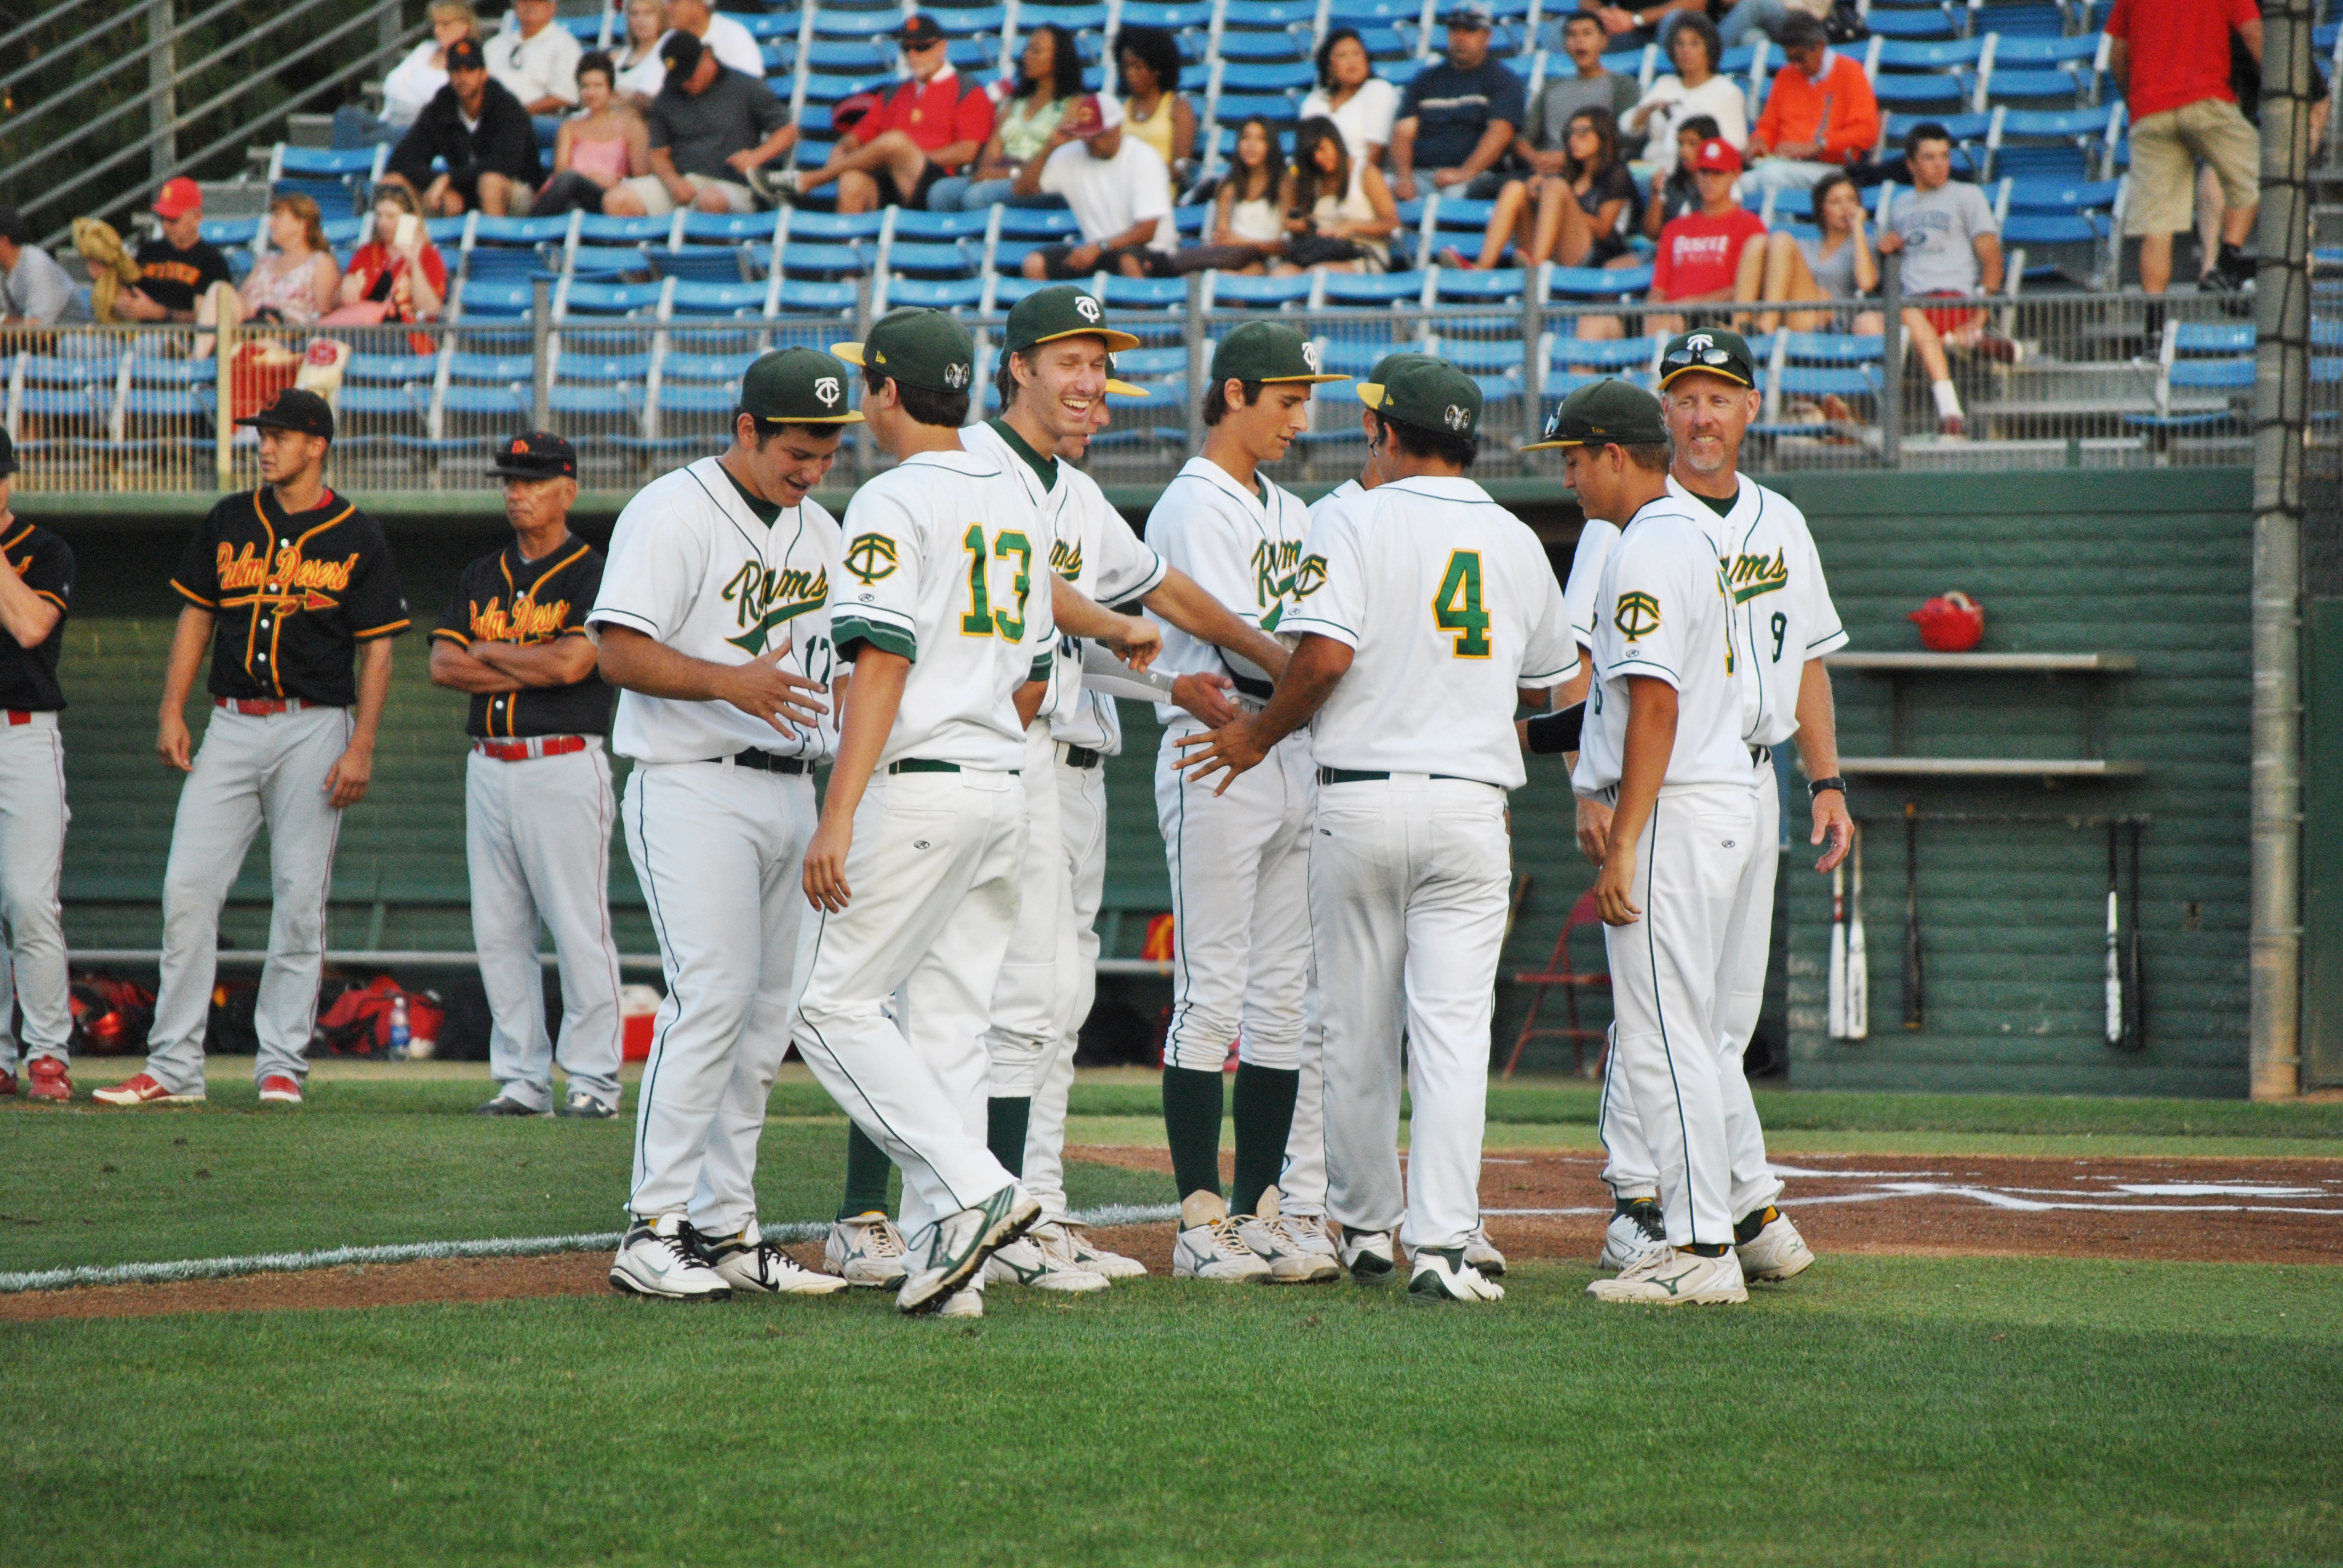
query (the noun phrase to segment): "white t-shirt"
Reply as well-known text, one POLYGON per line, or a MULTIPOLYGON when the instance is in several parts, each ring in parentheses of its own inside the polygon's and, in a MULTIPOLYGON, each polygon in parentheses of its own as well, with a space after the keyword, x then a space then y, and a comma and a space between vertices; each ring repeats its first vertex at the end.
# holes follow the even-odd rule
MULTIPOLYGON (((761 80, 767 74, 762 48, 744 25, 722 14, 712 15, 709 29, 700 40, 704 48, 713 50, 721 65, 761 80)), ((665 68, 659 54, 668 34, 662 33, 659 43, 645 59, 622 71, 615 86, 621 92, 655 97, 665 83, 665 68)))
MULTIPOLYGON (((1797 730, 1796 707, 1805 663, 1845 646, 1849 639, 1831 598, 1809 528, 1800 510, 1784 497, 1744 476, 1732 510, 1715 522, 1720 558, 1732 599, 1738 655, 1755 677, 1755 710, 1743 734, 1747 743, 1770 747, 1786 742, 1797 730)), ((1671 477, 1668 489, 1689 508, 1710 510, 1671 477)))
MULTIPOLYGON (((1238 617, 1270 633, 1277 631, 1292 601, 1293 580, 1312 518, 1300 500, 1262 475, 1262 491, 1247 489, 1216 463, 1200 457, 1190 458, 1160 496, 1146 524, 1145 543, 1171 567, 1183 572, 1238 617)), ((1265 672, 1246 661, 1231 662, 1222 649, 1158 618, 1164 647, 1151 668, 1171 675, 1210 673, 1231 675, 1252 695, 1266 698, 1272 689, 1265 672)), ((1185 732, 1201 727, 1192 715, 1170 704, 1157 704, 1158 721, 1185 732)))
POLYGON ((1747 142, 1746 99, 1741 84, 1722 74, 1712 75, 1697 88, 1687 89, 1677 75, 1671 74, 1659 77, 1635 106, 1657 106, 1645 125, 1644 159, 1657 167, 1656 178, 1663 180, 1676 168, 1678 151, 1675 127, 1686 120, 1705 115, 1716 119, 1721 138, 1738 149, 1747 142))
MULTIPOLYGON (((615 526, 598 596, 588 621, 633 629, 691 658, 721 664, 745 664, 786 638, 792 647, 780 667, 828 685, 837 671, 827 604, 840 571, 840 531, 835 519, 812 499, 783 511, 769 528, 751 511, 713 456, 657 478, 630 499, 615 526)), ((786 733, 726 702, 669 699, 623 689, 617 709, 612 745, 618 753, 643 762, 671 763, 722 758, 749 749, 818 759, 834 751, 834 713, 811 733, 786 733)))
POLYGON ((1135 136, 1125 132, 1115 157, 1104 161, 1092 156, 1085 143, 1071 142, 1059 148, 1043 166, 1039 186, 1042 193, 1062 196, 1072 211, 1084 242, 1100 242, 1123 232, 1148 217, 1157 219, 1155 231, 1146 248, 1169 253, 1177 249, 1178 237, 1172 216, 1169 171, 1159 153, 1135 136))
POLYGON ((1534 532, 1469 478, 1427 476, 1396 480, 1315 515, 1294 581, 1295 606, 1280 625, 1285 633, 1322 635, 1355 649, 1353 662, 1312 723, 1312 756, 1322 767, 1437 774, 1515 789, 1527 779, 1513 722, 1519 688, 1547 689, 1565 682, 1579 666, 1557 580, 1534 532))
POLYGON ((582 44, 559 23, 550 23, 532 38, 523 38, 517 16, 508 15, 502 28, 485 45, 484 54, 490 75, 514 94, 525 107, 549 95, 574 107, 579 100, 576 72, 583 52, 582 44))
POLYGON ((1380 77, 1372 77, 1339 109, 1331 106, 1330 95, 1324 87, 1314 88, 1304 100, 1300 111, 1301 118, 1322 116, 1332 118, 1342 134, 1345 147, 1353 164, 1367 157, 1369 146, 1389 146, 1401 100, 1399 88, 1380 77))
POLYGON ((427 38, 383 79, 384 123, 399 126, 411 126, 441 87, 447 84, 448 76, 444 67, 432 62, 440 46, 436 38, 427 38))
POLYGON ((1630 707, 1626 681, 1631 677, 1653 677, 1676 689, 1679 696, 1677 729, 1662 789, 1748 784, 1753 768, 1745 729, 1745 668, 1735 658, 1729 604, 1710 528, 1697 514, 1707 509, 1664 495, 1640 508, 1610 552, 1598 586, 1592 654, 1593 676, 1573 787, 1581 797, 1602 797, 1619 782, 1630 707))
POLYGON ((1012 697, 1027 680, 1049 676, 1055 632, 1047 576, 1053 538, 1023 487, 993 454, 964 451, 919 453, 862 484, 845 514, 842 566, 831 598, 832 633, 850 657, 860 643, 911 659, 910 669, 880 766, 912 757, 1002 773, 1021 769, 1026 743, 1012 697))

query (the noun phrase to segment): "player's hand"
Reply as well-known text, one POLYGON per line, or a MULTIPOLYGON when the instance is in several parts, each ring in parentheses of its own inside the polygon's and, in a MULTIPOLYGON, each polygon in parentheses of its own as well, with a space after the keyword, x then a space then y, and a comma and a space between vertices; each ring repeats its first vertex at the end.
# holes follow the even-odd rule
POLYGON ((778 731, 794 736, 801 729, 814 729, 820 715, 828 710, 826 686, 777 667, 791 649, 791 642, 786 642, 731 669, 724 678, 724 699, 737 708, 770 724, 778 731))
POLYGON ((1830 789, 1815 798, 1812 806, 1813 830, 1809 844, 1828 844, 1815 867, 1817 872, 1827 873, 1835 869, 1846 857, 1851 842, 1853 824, 1843 790, 1830 789))
POLYGON ((1604 863, 1613 813, 1612 808, 1599 801, 1579 799, 1576 804, 1576 840, 1583 855, 1598 868, 1604 863))
POLYGON ((1142 616, 1119 617, 1124 629, 1116 638, 1102 639, 1111 650, 1135 671, 1145 671, 1161 651, 1161 635, 1159 628, 1142 616))
POLYGON ((191 772, 192 738, 183 716, 166 713, 159 721, 156 751, 166 765, 182 772, 191 772))
POLYGON ((1243 714, 1224 694, 1234 689, 1232 678, 1218 673, 1199 673, 1175 677, 1172 690, 1172 701, 1206 725, 1217 729, 1240 719, 1243 714))
POLYGON ((1603 862, 1593 890, 1600 917, 1606 925, 1622 927, 1636 923, 1642 912, 1629 897, 1635 869, 1635 852, 1633 844, 1622 844, 1603 862))
POLYGON ((852 893, 842 870, 851 843, 852 823, 850 816, 833 818, 825 814, 809 845, 802 870, 802 885, 809 901, 817 909, 832 913, 842 912, 850 904, 852 893))
POLYGON ((1262 762, 1267 749, 1254 739, 1249 719, 1241 719, 1217 729, 1182 739, 1178 743, 1183 753, 1181 765, 1189 769, 1188 778, 1192 782, 1204 783, 1218 772, 1227 772, 1213 793, 1222 795, 1238 776, 1262 762))
POLYGON ((354 747, 345 751, 329 770, 323 786, 329 798, 329 804, 337 809, 347 809, 361 800, 367 791, 371 778, 371 754, 354 747))

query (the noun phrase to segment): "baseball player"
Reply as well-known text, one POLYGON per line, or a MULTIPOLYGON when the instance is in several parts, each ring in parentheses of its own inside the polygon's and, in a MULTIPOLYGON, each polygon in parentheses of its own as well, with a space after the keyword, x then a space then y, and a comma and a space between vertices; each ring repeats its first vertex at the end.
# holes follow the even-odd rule
MULTIPOLYGON (((1182 1204, 1172 1274, 1223 1282, 1302 1282, 1336 1277, 1340 1270, 1281 1211, 1274 1187, 1281 1175, 1299 1090, 1311 950, 1306 871, 1315 788, 1307 738, 1292 734, 1223 794, 1187 779, 1180 743, 1204 728, 1177 706, 1158 705, 1165 730, 1155 777, 1159 823, 1165 841, 1179 942, 1162 1081, 1167 1135, 1182 1204), (1236 1157, 1232 1204, 1222 1197, 1218 1160, 1224 1061, 1232 1040, 1240 1052, 1234 1095, 1236 1157)), ((1314 347, 1300 332, 1277 323, 1250 322, 1232 329, 1215 349, 1202 413, 1208 429, 1203 455, 1189 460, 1159 498, 1146 527, 1147 545, 1262 632, 1274 632, 1291 605, 1308 516, 1301 502, 1259 472, 1305 429, 1312 385, 1349 378, 1320 372, 1314 347)), ((1284 660, 1236 659, 1178 628, 1167 631, 1163 664, 1172 674, 1226 673, 1241 691, 1266 699, 1284 660)))
POLYGON ((1564 448, 1567 478, 1586 513, 1621 528, 1597 585, 1592 682, 1573 789, 1610 807, 1614 814, 1594 892, 1604 923, 1616 1011, 1611 1070, 1623 1080, 1653 1141, 1666 1241, 1621 1275, 1589 1286, 1598 1300, 1672 1304, 1746 1302, 1746 1292, 1733 1238, 1725 1102, 1715 1053, 1727 1000, 1729 927, 1756 814, 1749 791, 1750 752, 1742 739, 1746 677, 1735 659, 1728 597, 1702 509, 1669 494, 1667 433, 1655 398, 1622 382, 1604 380, 1579 389, 1561 405, 1538 448, 1564 448))
POLYGON ((192 538, 170 582, 184 602, 166 666, 156 746, 166 765, 189 774, 178 801, 164 887, 164 930, 159 986, 145 1070, 92 1099, 117 1108, 205 1100, 203 1042, 215 978, 218 911, 259 827, 269 829, 273 904, 269 946, 256 1002, 256 1079, 261 1103, 301 1104, 323 953, 325 914, 341 812, 365 797, 392 670, 392 640, 410 624, 398 577, 380 525, 326 486, 321 470, 335 430, 331 408, 317 393, 289 388, 242 424, 257 427, 262 487, 221 499, 192 538), (194 749, 183 709, 207 642, 213 713, 200 749, 194 749))
POLYGON ((17 467, 12 444, 0 430, 0 558, 7 568, 0 571, 0 917, 5 917, 8 940, 0 950, 0 1095, 16 1094, 19 1049, 6 1000, 12 986, 25 1020, 25 1094, 33 1101, 62 1104, 72 1099, 69 1055, 72 1023, 57 884, 68 818, 57 715, 65 703, 56 677, 64 627, 73 590, 75 560, 68 545, 54 532, 17 519, 7 505, 17 467))
MULTIPOLYGON (((1717 551, 1731 592, 1736 656, 1755 676, 1755 710, 1743 737, 1753 751, 1752 790, 1759 824, 1745 862, 1731 921, 1729 989, 1718 1049, 1718 1075, 1725 1097, 1736 1248, 1747 1280, 1786 1280, 1810 1266, 1815 1257, 1790 1220, 1773 1205, 1783 1186, 1771 1171, 1742 1060, 1763 1007, 1782 801, 1772 749, 1795 737, 1811 783, 1812 843, 1828 845, 1816 869, 1825 874, 1845 858, 1852 829, 1837 766, 1834 706, 1825 656, 1846 644, 1805 518, 1785 497, 1736 473, 1742 437, 1761 406, 1748 347, 1734 331, 1711 327, 1684 334, 1667 344, 1662 358, 1663 403, 1672 438, 1671 494, 1712 514, 1717 551)), ((1657 1191, 1653 1158, 1633 1102, 1605 1094, 1600 1128, 1609 1157, 1605 1177, 1629 1202, 1657 1191)), ((1599 803, 1589 803, 1595 831, 1604 829, 1599 803)))
POLYGON ((1379 419, 1373 444, 1384 482, 1312 524, 1282 628, 1301 640, 1266 709, 1209 735, 1189 737, 1194 782, 1226 769, 1232 784, 1295 728, 1311 723, 1319 795, 1309 863, 1310 909, 1322 988, 1328 1206, 1355 1278, 1375 1282, 1395 1271, 1390 1235, 1400 1226, 1412 1260, 1411 1294, 1433 1301, 1494 1302, 1504 1292, 1467 1259, 1468 1241, 1480 1223, 1478 1190, 1495 971, 1504 935, 1511 864, 1505 797, 1525 780, 1513 716, 1524 692, 1544 699, 1578 663, 1555 578, 1534 533, 1463 475, 1475 457, 1482 396, 1470 377, 1439 360, 1413 357, 1357 389, 1379 419), (1398 1156, 1403 1026, 1413 1119, 1404 1192, 1398 1156))
POLYGON ((554 1114, 549 1078, 555 1052, 547 1032, 536 935, 541 920, 554 937, 565 1007, 558 1054, 568 1084, 558 1114, 592 1119, 615 1116, 619 1100, 618 965, 608 912, 608 848, 616 806, 605 748, 613 694, 600 678, 585 620, 599 592, 604 558, 568 531, 568 514, 577 494, 575 449, 559 435, 533 431, 507 442, 489 472, 502 480, 513 543, 464 568, 445 622, 432 633, 431 674, 434 683, 470 694, 466 806, 474 936, 492 1017, 491 1072, 499 1089, 477 1113, 494 1117, 554 1114))
POLYGON ((847 1288, 845 1280, 801 1269, 760 1234, 752 1177, 771 1083, 783 1053, 804 903, 796 879, 814 820, 813 768, 832 748, 823 719, 837 668, 826 609, 840 560, 838 525, 809 494, 826 477, 846 427, 861 417, 848 407, 845 367, 827 354, 799 347, 760 356, 743 377, 730 447, 652 481, 621 512, 589 622, 598 638, 601 678, 620 689, 614 745, 636 762, 621 805, 628 849, 659 937, 667 987, 639 1091, 628 1226, 608 1276, 618 1291, 667 1300, 725 1300, 733 1292, 820 1294, 847 1288))

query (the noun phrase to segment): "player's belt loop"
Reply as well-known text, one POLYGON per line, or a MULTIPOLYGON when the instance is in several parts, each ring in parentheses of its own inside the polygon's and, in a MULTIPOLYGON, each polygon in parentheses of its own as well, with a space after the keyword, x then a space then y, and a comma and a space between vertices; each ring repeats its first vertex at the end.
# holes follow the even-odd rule
POLYGON ((1061 760, 1065 766, 1078 769, 1089 770, 1100 768, 1104 760, 1104 753, 1083 747, 1062 743, 1060 746, 1061 760))
POLYGON ((782 775, 797 776, 810 774, 814 769, 813 761, 800 757, 786 756, 760 750, 749 749, 724 758, 708 759, 719 763, 729 762, 737 767, 782 775))
POLYGON ((962 769, 959 764, 944 760, 922 759, 906 759, 890 764, 886 770, 889 775, 928 773, 960 773, 962 769))

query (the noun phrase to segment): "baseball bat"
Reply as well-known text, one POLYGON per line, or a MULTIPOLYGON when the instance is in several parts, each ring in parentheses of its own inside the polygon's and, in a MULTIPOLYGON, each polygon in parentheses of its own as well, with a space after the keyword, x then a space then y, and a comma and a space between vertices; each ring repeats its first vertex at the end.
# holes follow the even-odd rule
POLYGON ((1848 935, 1845 924, 1844 864, 1833 869, 1831 942, 1828 970, 1826 1033, 1832 1039, 1846 1039, 1846 990, 1848 935))
MULTIPOLYGON (((1085 641, 1083 656, 1083 678, 1086 687, 1109 696, 1145 702, 1171 703, 1174 677, 1153 670, 1133 671, 1101 643, 1085 641)), ((1247 711, 1258 711, 1263 704, 1258 699, 1241 693, 1230 693, 1233 705, 1247 711)))
POLYGON ((1852 899, 1848 930, 1845 987, 1846 1038, 1860 1040, 1868 1037, 1867 947, 1863 910, 1862 832, 1857 828, 1852 838, 1852 899))
POLYGON ((2104 1032, 2108 1046, 2121 1048, 2125 1037, 2125 996, 2120 960, 2118 900, 2118 823, 2111 817, 2107 829, 2107 879, 2104 969, 2105 1010, 2104 1032))
POLYGON ((1916 896, 1917 876, 1917 827, 1916 804, 1907 800, 1905 809, 1906 849, 1906 887, 1903 966, 1903 1028, 1915 1030, 1923 1027, 1923 1000, 1924 971, 1916 896))

